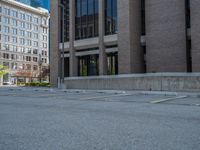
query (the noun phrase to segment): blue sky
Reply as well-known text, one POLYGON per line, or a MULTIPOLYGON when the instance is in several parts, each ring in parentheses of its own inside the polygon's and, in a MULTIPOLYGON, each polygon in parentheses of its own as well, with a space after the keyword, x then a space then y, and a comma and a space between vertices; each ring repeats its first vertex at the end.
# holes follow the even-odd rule
MULTIPOLYGON (((50 10, 50 0, 16 0, 25 4, 30 5, 32 6, 35 7, 34 5, 31 4, 36 4, 34 2, 39 2, 40 5, 39 7, 42 7, 47 9, 50 10)), ((37 7, 38 7, 38 6, 37 7)))
POLYGON ((42 5, 42 7, 47 9, 50 10, 50 0, 36 0, 39 1, 42 5))
POLYGON ((42 0, 43 7, 49 10, 50 8, 50 0, 42 0))

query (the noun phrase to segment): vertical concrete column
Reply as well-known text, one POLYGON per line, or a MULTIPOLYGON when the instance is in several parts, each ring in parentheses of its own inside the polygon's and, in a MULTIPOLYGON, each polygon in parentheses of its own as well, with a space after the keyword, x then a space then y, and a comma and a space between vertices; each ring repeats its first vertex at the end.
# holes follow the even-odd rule
POLYGON ((141 4, 140 0, 118 0, 118 45, 119 65, 119 72, 120 74, 129 73, 136 73, 143 72, 144 66, 142 59, 143 55, 142 50, 140 45, 141 27, 141 4))
POLYGON ((75 42, 75 10, 76 12, 75 7, 75 0, 69 0, 69 10, 70 8, 69 15, 70 15, 69 20, 69 39, 70 55, 70 77, 77 76, 77 59, 75 55, 74 40, 75 42))
POLYGON ((59 53, 59 27, 59 14, 58 1, 52 0, 51 1, 51 8, 50 13, 51 11, 50 28, 50 82, 53 86, 57 86, 57 81, 59 74, 59 64, 60 60, 59 53))
POLYGON ((185 20, 185 0, 145 0, 146 20, 146 54, 147 68, 147 72, 187 72, 186 51, 186 43, 185 20))
POLYGON ((105 28, 105 0, 99 0, 99 74, 102 75, 106 75, 107 73, 107 60, 106 55, 104 42, 105 28))
POLYGON ((193 72, 200 72, 200 18, 199 20, 200 12, 200 1, 198 0, 191 0, 190 3, 191 19, 191 37, 192 49, 191 53, 192 51, 192 68, 193 72))

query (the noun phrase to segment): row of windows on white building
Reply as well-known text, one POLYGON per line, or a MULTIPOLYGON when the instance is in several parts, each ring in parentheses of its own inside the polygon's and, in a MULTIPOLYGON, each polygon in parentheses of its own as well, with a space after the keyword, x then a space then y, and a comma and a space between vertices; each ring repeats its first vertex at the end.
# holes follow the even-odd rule
POLYGON ((3 65, 13 70, 19 70, 17 69, 22 70, 29 70, 33 69, 34 71, 38 71, 38 65, 25 64, 12 62, 11 63, 9 62, 3 62, 3 65))
MULTIPOLYGON (((0 36, 0 41, 4 41, 2 42, 7 43, 9 42, 13 44, 17 44, 24 45, 28 46, 39 47, 39 46, 39 42, 37 41, 33 41, 29 39, 22 38, 18 38, 14 36, 4 35, 3 34, 1 38, 1 34, 0 36)), ((47 48, 47 43, 42 43, 42 45, 40 47, 45 48, 47 48)))
MULTIPOLYGON (((15 19, 3 16, 0 16, 0 23, 1 23, 7 26, 19 27, 21 29, 32 30, 30 31, 36 32, 40 32, 39 30, 39 26, 37 25, 32 24, 28 22, 20 21, 19 21, 15 19)), ((47 34, 47 29, 46 27, 42 27, 42 32, 43 34, 47 34)))
MULTIPOLYGON (((34 62, 38 62, 39 60, 40 59, 36 56, 29 56, 25 55, 27 56, 23 55, 14 54, 4 53, 0 53, 0 59, 4 59, 16 61, 21 61, 34 62)), ((41 59, 43 63, 47 63, 47 58, 41 58, 41 59)))
MULTIPOLYGON (((14 27, 11 27, 13 28, 7 26, 3 26, 3 30, 1 30, 1 24, 0 27, 0 32, 7 34, 9 34, 19 36, 30 38, 37 39, 39 39, 39 35, 38 33, 34 33, 29 31, 21 30, 14 27)), ((42 35, 42 39, 43 41, 47 41, 47 35, 42 35)))
POLYGON ((33 22, 31 23, 37 24, 42 23, 44 25, 48 25, 47 19, 45 17, 41 19, 37 16, 33 16, 32 14, 28 14, 27 12, 23 12, 23 11, 7 7, 0 6, 0 13, 1 13, 7 16, 20 19, 28 22, 33 22))
MULTIPOLYGON (((1 44, 0 42, 0 49, 3 50, 14 52, 21 53, 35 54, 39 54, 39 52, 38 48, 32 48, 19 46, 6 44, 1 44)), ((43 50, 41 50, 42 57, 43 56, 47 56, 47 50, 45 49, 43 50)))
MULTIPOLYGON (((11 28, 16 30, 17 31, 17 28, 21 31, 25 32, 25 29, 27 31, 28 29, 28 32, 37 32, 34 34, 37 34, 39 32, 46 35, 47 35, 47 28, 44 27, 43 26, 41 31, 39 31, 39 27, 34 25, 33 24, 33 28, 32 29, 32 25, 28 23, 26 23, 27 26, 25 27, 25 23, 23 22, 24 23, 22 28, 19 29, 17 25, 12 25, 12 27, 10 27, 8 23, 4 23, 4 25, 0 25, 0 30, 1 32, 1 26, 3 26, 3 30, 2 31, 5 33, 9 33, 10 29, 11 28)), ((23 35, 24 34, 20 35, 23 36, 23 35)), ((1 19, 0 21, 1 24, 1 19)), ((17 32, 15 33, 17 34, 17 32)), ((0 17, 1 18, 1 15, 0 17)))

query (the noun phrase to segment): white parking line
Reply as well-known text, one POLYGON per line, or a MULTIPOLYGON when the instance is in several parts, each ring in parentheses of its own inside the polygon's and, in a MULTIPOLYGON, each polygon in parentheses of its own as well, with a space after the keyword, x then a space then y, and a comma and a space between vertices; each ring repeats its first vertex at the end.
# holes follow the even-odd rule
POLYGON ((168 101, 172 101, 173 100, 186 98, 188 96, 176 96, 178 97, 174 97, 163 99, 151 101, 150 103, 155 104, 164 102, 168 101))
POLYGON ((98 99, 103 98, 101 99, 106 98, 114 97, 123 96, 130 96, 134 94, 114 94, 116 95, 103 96, 89 97, 79 99, 82 100, 87 100, 98 99))

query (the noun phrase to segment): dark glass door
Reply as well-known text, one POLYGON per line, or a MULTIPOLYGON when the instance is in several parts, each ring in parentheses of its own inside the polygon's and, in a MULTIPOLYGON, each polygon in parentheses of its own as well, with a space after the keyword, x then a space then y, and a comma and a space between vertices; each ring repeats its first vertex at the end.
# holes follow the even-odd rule
POLYGON ((118 74, 118 54, 116 53, 111 53, 107 54, 107 74, 109 75, 113 75, 118 74))
POLYGON ((69 77, 69 66, 70 68, 69 63, 69 58, 64 58, 64 77, 69 77))

